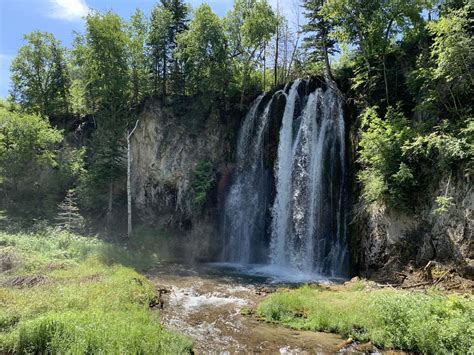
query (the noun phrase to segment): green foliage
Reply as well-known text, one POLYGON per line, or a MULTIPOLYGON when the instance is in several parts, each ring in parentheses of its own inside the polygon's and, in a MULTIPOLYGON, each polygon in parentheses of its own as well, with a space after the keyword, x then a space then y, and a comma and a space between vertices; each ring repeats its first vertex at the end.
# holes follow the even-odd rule
POLYGON ((397 206, 407 204, 411 199, 410 192, 415 184, 414 177, 409 167, 403 160, 403 153, 402 146, 413 137, 413 133, 404 115, 395 108, 389 108, 384 119, 379 117, 375 108, 369 108, 362 114, 361 121, 362 131, 359 146, 359 161, 364 168, 358 173, 358 177, 363 186, 363 198, 368 203, 377 201, 384 202, 397 206))
POLYGON ((0 234, 0 252, 7 249, 16 253, 18 261, 8 275, 3 277, 0 289, 0 351, 20 353, 120 353, 132 354, 141 353, 166 353, 179 354, 191 352, 191 343, 181 336, 164 330, 159 321, 148 309, 155 298, 154 287, 148 280, 131 269, 120 265, 122 261, 139 260, 141 256, 95 239, 51 230, 43 235, 14 235, 0 234), (26 280, 35 278, 44 282, 38 282, 29 287, 8 287, 9 279, 26 280), (112 259, 114 255, 123 257, 112 259))
POLYGON ((47 116, 49 117, 63 115, 69 113, 69 91, 71 83, 65 58, 65 50, 51 33, 35 31, 24 36, 27 44, 21 47, 11 66, 12 94, 15 101, 19 103, 29 112, 47 116))
MULTIPOLYGON (((361 116, 361 135, 359 145, 359 158, 362 168, 358 173, 358 178, 362 185, 362 196, 366 203, 378 202, 387 204, 396 208, 409 210, 417 206, 419 196, 426 192, 430 186, 436 186, 443 176, 450 175, 453 170, 464 166, 464 174, 469 177, 472 173, 472 163, 474 159, 473 140, 470 129, 470 120, 466 121, 467 127, 458 128, 446 122, 427 132, 422 125, 412 128, 407 118, 397 109, 389 107, 384 119, 379 117, 375 108, 368 108, 361 116)), ((441 205, 445 205, 440 199, 441 205)))
POLYGON ((213 13, 209 5, 203 4, 195 10, 193 19, 190 24, 189 29, 178 36, 178 52, 185 68, 187 93, 192 94, 204 92, 212 97, 223 97, 231 75, 229 62, 227 54, 227 44, 222 21, 217 15, 213 13))
POLYGON ((84 227, 84 219, 80 213, 79 209, 77 206, 75 191, 71 189, 67 193, 62 203, 58 205, 58 212, 56 218, 57 226, 62 229, 72 232, 73 231, 80 233, 84 227))
POLYGON ((198 206, 202 207, 208 200, 208 194, 210 190, 214 187, 216 183, 216 179, 214 170, 211 162, 207 161, 200 161, 197 165, 193 172, 192 177, 192 187, 195 193, 195 202, 198 206))
POLYGON ((436 21, 432 21, 427 24, 427 30, 432 37, 432 42, 429 50, 422 53, 418 58, 417 67, 410 76, 410 84, 414 95, 418 100, 418 111, 423 112, 428 112, 436 114, 448 114, 457 118, 469 116, 472 112, 472 93, 474 89, 474 41, 471 30, 472 26, 472 14, 474 10, 472 4, 466 1, 466 5, 456 10, 448 11, 446 15, 441 17, 436 21))
POLYGON ((325 0, 308 0, 303 3, 304 11, 305 9, 304 15, 308 22, 301 28, 305 34, 305 35, 303 48, 308 52, 307 59, 309 63, 314 63, 326 61, 326 68, 327 74, 332 75, 329 66, 329 55, 333 55, 336 51, 335 47, 336 43, 335 39, 329 37, 330 32, 333 32, 334 22, 330 19, 325 18, 323 11, 325 0))
POLYGON ((86 21, 86 32, 84 36, 79 36, 76 40, 74 52, 76 65, 78 66, 85 91, 86 101, 90 111, 94 114, 97 127, 93 134, 91 148, 93 152, 88 171, 82 181, 86 183, 78 191, 82 200, 87 201, 91 212, 98 214, 107 210, 106 228, 111 224, 114 196, 114 185, 119 178, 123 176, 125 171, 122 157, 128 116, 129 93, 126 89, 129 84, 129 72, 127 52, 129 42, 122 19, 111 11, 104 13, 94 13, 87 16, 86 21), (104 196, 108 202, 104 203, 104 196))
POLYGON ((172 93, 179 94, 183 92, 184 75, 182 66, 183 64, 180 57, 177 53, 178 39, 179 35, 188 29, 189 15, 190 10, 183 0, 161 0, 152 11, 150 32, 148 38, 148 44, 150 48, 150 56, 151 70, 153 74, 153 82, 154 94, 166 95, 169 86, 172 93))
POLYGON ((343 48, 350 48, 357 53, 354 63, 355 73, 353 86, 361 96, 361 100, 367 100, 367 96, 377 95, 375 90, 379 88, 385 95, 384 99, 386 104, 390 104, 390 100, 392 95, 387 66, 387 55, 393 47, 398 36, 415 27, 421 22, 421 12, 425 2, 421 0, 400 1, 396 0, 383 1, 373 0, 327 0, 320 11, 326 20, 334 24, 334 30, 331 34, 343 48), (383 84, 380 83, 383 76, 383 84))
POLYGON ((281 290, 267 298, 258 306, 257 314, 268 321, 276 321, 292 328, 319 331, 332 331, 362 341, 370 341, 381 347, 407 350, 425 353, 468 353, 474 350, 472 340, 474 336, 474 299, 470 296, 465 297, 458 295, 445 296, 432 292, 428 294, 395 290, 367 290, 361 287, 339 290, 327 290, 305 286, 295 290, 281 290))
POLYGON ((164 7, 158 5, 153 8, 151 16, 150 29, 147 40, 147 44, 150 52, 150 60, 151 70, 153 77, 153 93, 157 95, 161 92, 162 95, 166 94, 167 86, 168 64, 170 60, 169 43, 169 29, 172 24, 172 13, 164 7))
POLYGON ((2 188, 2 195, 1 206, 8 212, 17 216, 27 216, 31 213, 30 218, 43 214, 50 206, 45 198, 49 192, 48 190, 55 183, 50 178, 54 176, 52 169, 58 167, 57 155, 58 144, 62 139, 62 132, 51 127, 47 119, 36 115, 31 115, 10 111, 0 106, 0 184, 2 188))
POLYGON ((235 0, 231 11, 226 15, 225 22, 225 27, 229 44, 229 55, 233 60, 234 70, 241 78, 240 88, 242 95, 249 89, 249 83, 252 73, 259 64, 264 50, 267 43, 276 32, 279 23, 279 19, 276 15, 271 7, 266 0, 235 0))
POLYGON ((135 106, 142 102, 145 97, 147 97, 150 92, 150 78, 148 70, 148 65, 146 55, 146 40, 148 35, 149 25, 145 16, 139 9, 137 9, 127 25, 126 29, 128 40, 128 63, 130 70, 129 74, 130 78, 131 106, 135 106))

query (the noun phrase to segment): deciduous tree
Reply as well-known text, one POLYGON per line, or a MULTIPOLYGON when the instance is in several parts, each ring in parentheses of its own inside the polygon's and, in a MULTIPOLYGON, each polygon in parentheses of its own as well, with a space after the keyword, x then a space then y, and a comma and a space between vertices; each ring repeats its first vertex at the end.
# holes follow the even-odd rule
POLYGON ((69 96, 70 80, 65 57, 65 50, 52 34, 45 32, 36 31, 24 36, 27 44, 21 47, 11 66, 12 97, 25 108, 28 112, 40 114, 49 117, 67 114, 69 110, 69 96))

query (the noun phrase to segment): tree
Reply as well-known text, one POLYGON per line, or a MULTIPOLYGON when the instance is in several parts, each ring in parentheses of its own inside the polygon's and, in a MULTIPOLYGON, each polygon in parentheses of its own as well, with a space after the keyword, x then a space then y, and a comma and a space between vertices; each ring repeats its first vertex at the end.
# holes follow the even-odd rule
POLYGON ((35 113, 49 117, 64 115, 69 112, 69 95, 70 81, 65 58, 65 50, 51 33, 37 31, 26 35, 24 38, 28 43, 21 47, 11 66, 12 96, 16 102, 20 103, 28 112, 35 113))
POLYGON ((64 199, 58 206, 58 210, 56 218, 56 225, 62 229, 69 231, 76 232, 81 232, 84 227, 84 220, 77 205, 77 199, 74 189, 69 189, 64 199))
POLYGON ((85 93, 91 105, 97 126, 92 138, 91 148, 94 153, 91 160, 88 173, 85 179, 87 200, 92 211, 98 213, 103 210, 106 204, 106 227, 110 227, 114 202, 114 185, 117 180, 124 175, 124 163, 122 158, 125 144, 125 135, 128 118, 128 106, 129 98, 127 89, 129 82, 129 70, 127 60, 127 47, 128 41, 122 20, 115 13, 107 12, 103 14, 97 13, 88 15, 86 19, 86 34, 82 39, 77 41, 78 45, 74 52, 78 55, 77 62, 80 66, 82 72, 81 76, 85 82, 85 93), (102 196, 107 196, 107 201, 103 200, 102 196))
POLYGON ((230 56, 233 60, 237 72, 241 72, 241 84, 242 100, 248 87, 251 71, 255 69, 262 58, 264 53, 265 47, 277 30, 278 24, 278 18, 266 0, 235 0, 232 10, 227 15, 225 21, 225 26, 228 39, 230 56))
POLYGON ((438 113, 442 112, 449 113, 456 117, 469 115, 472 108, 472 93, 474 89, 474 40, 471 21, 474 9, 473 5, 468 4, 460 9, 451 10, 437 20, 428 22, 427 28, 432 40, 431 47, 418 58, 417 67, 410 76, 412 88, 419 101, 418 110, 438 113))
POLYGON ((302 29, 306 34, 304 41, 304 48, 310 52, 309 60, 315 62, 323 60, 325 65, 325 71, 326 75, 329 79, 334 80, 331 69, 329 59, 329 55, 333 55, 336 51, 335 45, 336 43, 334 39, 330 38, 330 34, 334 31, 334 23, 329 19, 325 18, 321 10, 323 7, 326 0, 308 0, 304 2, 303 6, 305 10, 304 15, 306 17, 307 21, 302 29))
POLYGON ((148 44, 150 48, 150 54, 154 79, 154 93, 158 95, 158 88, 160 80, 161 82, 161 94, 166 96, 168 83, 170 84, 172 92, 177 93, 182 92, 183 82, 182 84, 183 75, 180 60, 175 54, 179 34, 188 29, 189 19, 189 7, 181 0, 161 0, 161 3, 157 4, 152 11, 150 33, 148 37, 148 44))
POLYGON ((188 29, 190 9, 183 0, 160 0, 164 8, 169 11, 172 20, 168 31, 169 37, 168 51, 170 52, 170 73, 169 77, 172 91, 175 93, 181 93, 183 86, 183 80, 184 74, 181 67, 180 58, 174 54, 178 45, 178 38, 180 33, 182 33, 188 29))
POLYGON ((186 80, 186 86, 189 94, 192 94, 205 92, 213 96, 223 95, 227 87, 229 78, 231 74, 228 58, 226 38, 222 21, 217 15, 213 13, 209 5, 203 4, 196 9, 194 16, 188 31, 182 33, 178 38, 178 52, 185 66, 186 80))
POLYGON ((132 160, 131 153, 131 144, 130 142, 133 135, 139 124, 139 121, 137 120, 133 129, 129 132, 127 132, 127 235, 130 239, 132 232, 132 204, 131 183, 131 164, 132 160))
POLYGON ((52 127, 46 118, 35 114, 32 115, 18 112, 1 104, 0 109, 0 183, 2 194, 0 201, 0 206, 6 210, 16 215, 25 215, 30 219, 45 212, 47 202, 44 193, 47 187, 43 178, 46 172, 58 165, 56 160, 58 144, 62 139, 62 132, 52 127))
POLYGON ((170 56, 169 47, 169 34, 168 32, 172 22, 172 16, 171 12, 162 6, 156 5, 152 11, 150 27, 150 31, 148 36, 147 43, 150 50, 149 54, 150 58, 149 62, 150 62, 153 79, 153 93, 158 96, 160 89, 162 95, 166 95, 167 78, 169 57, 170 56))
POLYGON ((382 1, 376 0, 327 0, 320 11, 326 21, 334 21, 334 36, 346 47, 351 46, 361 53, 366 68, 365 72, 358 70, 364 74, 356 78, 356 83, 365 86, 369 94, 372 90, 372 86, 377 79, 378 73, 373 67, 381 63, 384 82, 386 101, 389 102, 389 86, 387 77, 386 54, 399 34, 421 20, 422 0, 409 0, 405 1, 393 0, 382 1))
POLYGON ((146 40, 148 35, 148 23, 143 13, 138 9, 137 9, 127 25, 128 45, 128 57, 130 72, 130 85, 131 93, 130 97, 132 106, 138 105, 148 94, 150 90, 150 77, 148 71, 147 59, 145 53, 146 40))

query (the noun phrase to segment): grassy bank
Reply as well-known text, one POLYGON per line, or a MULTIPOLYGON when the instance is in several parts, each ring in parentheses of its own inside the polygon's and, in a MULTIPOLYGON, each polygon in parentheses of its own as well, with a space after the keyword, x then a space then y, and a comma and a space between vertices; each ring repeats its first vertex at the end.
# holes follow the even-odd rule
POLYGON ((405 291, 390 289, 368 289, 363 281, 348 286, 329 288, 305 286, 295 290, 281 290, 270 296, 261 303, 256 311, 258 315, 268 321, 276 322, 295 329, 333 332, 365 342, 370 341, 380 347, 416 351, 424 353, 474 353, 474 298, 470 296, 452 295, 446 296, 433 291, 426 293, 405 291))
POLYGON ((165 330, 149 310, 149 305, 156 299, 153 285, 134 270, 146 267, 152 255, 128 251, 117 246, 99 241, 93 238, 82 237, 63 232, 52 231, 34 235, 10 234, 0 233, 0 353, 140 353, 163 353, 170 354, 191 353, 191 342, 180 335, 165 330))

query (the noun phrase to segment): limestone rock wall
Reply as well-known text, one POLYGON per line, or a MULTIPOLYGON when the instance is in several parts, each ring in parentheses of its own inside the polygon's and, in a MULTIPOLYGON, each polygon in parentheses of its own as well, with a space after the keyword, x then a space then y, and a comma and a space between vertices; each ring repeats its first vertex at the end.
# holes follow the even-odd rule
POLYGON ((205 209, 195 205, 195 193, 192 187, 193 172, 200 160, 210 162, 215 170, 217 187, 221 177, 228 168, 227 162, 232 152, 233 139, 231 125, 231 120, 222 120, 218 113, 211 110, 207 112, 199 112, 199 118, 190 110, 178 114, 172 105, 165 105, 161 100, 154 100, 147 103, 138 118, 139 124, 131 140, 132 170, 132 197, 134 209, 134 220, 141 224, 175 231, 179 234, 192 237, 196 242, 197 249, 207 249, 206 243, 214 237, 216 230, 218 203, 218 196, 213 196, 205 209), (197 230, 205 231, 203 235, 195 236, 197 230))
POLYGON ((372 206, 361 211, 359 206, 354 209, 359 212, 352 225, 353 255, 360 273, 365 276, 383 279, 390 279, 393 273, 402 270, 408 266, 423 267, 432 259, 455 268, 464 276, 472 277, 474 254, 474 240, 473 236, 474 226, 474 193, 471 182, 461 178, 447 186, 447 179, 441 182, 439 188, 432 191, 430 198, 430 203, 417 213, 410 215, 398 212, 379 206, 372 206), (436 196, 443 195, 447 192, 448 196, 453 198, 451 207, 445 212, 441 214, 434 212, 438 207, 436 203, 436 196))

